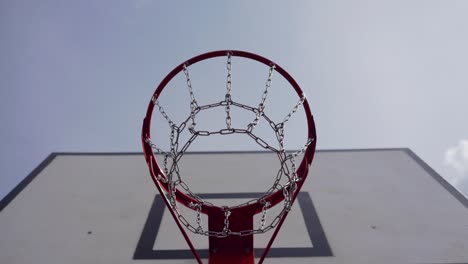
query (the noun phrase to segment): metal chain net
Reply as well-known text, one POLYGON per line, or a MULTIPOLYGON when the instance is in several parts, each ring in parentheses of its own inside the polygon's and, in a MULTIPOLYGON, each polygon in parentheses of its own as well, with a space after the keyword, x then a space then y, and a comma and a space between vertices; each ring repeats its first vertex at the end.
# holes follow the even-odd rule
POLYGON ((275 65, 271 65, 263 93, 258 107, 253 107, 233 101, 231 97, 231 60, 232 54, 228 51, 226 67, 227 71, 225 100, 216 103, 199 106, 196 100, 193 90, 187 65, 182 66, 191 100, 190 105, 191 111, 189 117, 183 121, 180 125, 176 125, 170 118, 158 101, 153 96, 152 101, 166 120, 171 130, 170 135, 170 151, 165 151, 157 147, 152 143, 150 138, 146 138, 146 142, 151 145, 154 153, 164 156, 163 170, 165 175, 158 175, 157 179, 168 185, 167 197, 180 222, 193 233, 217 237, 226 237, 230 235, 242 236, 263 233, 275 228, 285 213, 291 209, 294 192, 298 182, 302 180, 296 175, 296 157, 302 154, 315 139, 309 138, 300 150, 293 153, 287 153, 284 149, 284 125, 296 112, 305 101, 304 94, 280 123, 275 123, 264 113, 265 105, 275 68, 275 65), (181 177, 178 163, 189 147, 199 136, 204 137, 217 134, 221 135, 240 134, 247 134, 261 147, 277 154, 280 162, 280 166, 273 184, 262 196, 238 205, 229 207, 225 206, 222 207, 225 213, 224 226, 223 230, 217 231, 205 230, 202 225, 201 211, 204 204, 213 204, 204 200, 192 191, 181 177), (259 202, 262 206, 262 212, 259 227, 251 230, 231 231, 229 227, 229 217, 233 209, 259 202), (195 120, 197 115, 200 111, 224 106, 226 114, 226 127, 217 131, 197 130, 195 120), (196 212, 196 224, 191 224, 181 213, 176 204, 176 188, 180 188, 197 202, 188 205, 196 212), (256 118, 244 128, 232 128, 231 111, 232 106, 253 112, 256 118), (254 129, 262 118, 268 123, 276 135, 278 142, 278 147, 272 146, 260 137, 254 134, 254 129), (280 213, 267 224, 267 215, 272 203, 265 199, 275 191, 282 191, 284 198, 283 208, 280 213), (186 129, 187 125, 191 136, 183 145, 179 146, 179 135, 186 129), (284 175, 287 179, 285 183, 281 184, 284 175), (169 166, 168 159, 172 160, 169 166))

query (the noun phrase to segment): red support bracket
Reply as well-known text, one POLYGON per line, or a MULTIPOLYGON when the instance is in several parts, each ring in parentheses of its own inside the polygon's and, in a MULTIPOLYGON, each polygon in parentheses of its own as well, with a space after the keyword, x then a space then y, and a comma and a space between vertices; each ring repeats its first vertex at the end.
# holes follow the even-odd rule
MULTIPOLYGON (((219 237, 209 236, 209 264, 255 264, 253 242, 253 234, 249 235, 243 236, 231 235, 227 237, 219 237)), ((237 231, 248 230, 253 230, 253 213, 239 208, 236 210, 232 210, 228 218, 229 222, 229 229, 237 231)), ((225 211, 221 208, 213 208, 208 214, 208 222, 209 230, 219 232, 224 231, 226 218, 225 211)))

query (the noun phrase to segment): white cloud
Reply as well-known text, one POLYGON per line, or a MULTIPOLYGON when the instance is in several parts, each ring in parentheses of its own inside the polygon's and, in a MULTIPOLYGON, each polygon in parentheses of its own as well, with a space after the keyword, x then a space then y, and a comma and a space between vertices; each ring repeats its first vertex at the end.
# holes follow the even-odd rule
POLYGON ((457 174, 449 178, 449 180, 453 185, 457 186, 463 182, 463 181, 468 180, 468 140, 460 140, 459 144, 446 150, 445 155, 445 164, 451 167, 456 170, 457 174))

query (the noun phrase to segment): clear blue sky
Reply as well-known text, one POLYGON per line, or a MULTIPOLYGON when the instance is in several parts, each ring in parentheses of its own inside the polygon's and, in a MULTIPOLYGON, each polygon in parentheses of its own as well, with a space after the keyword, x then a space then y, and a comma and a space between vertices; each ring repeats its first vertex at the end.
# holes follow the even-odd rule
POLYGON ((468 89, 468 2, 464 1, 246 1, 107 1, 8 0, 0 2, 0 119, 2 126, 0 133, 0 198, 5 195, 50 153, 56 151, 140 151, 140 128, 149 98, 155 87, 172 68, 186 59, 204 52, 221 49, 239 49, 254 52, 276 61, 290 72, 307 93, 316 119, 319 137, 318 149, 409 147, 458 188, 468 195, 468 141, 467 107, 468 89))

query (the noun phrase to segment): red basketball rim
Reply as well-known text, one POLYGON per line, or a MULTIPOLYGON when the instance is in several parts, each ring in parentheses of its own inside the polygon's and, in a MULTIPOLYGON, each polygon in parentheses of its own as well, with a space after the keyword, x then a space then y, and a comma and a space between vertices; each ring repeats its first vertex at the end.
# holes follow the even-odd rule
MULTIPOLYGON (((269 66, 275 65, 275 70, 285 78, 295 90, 300 99, 303 97, 303 92, 297 82, 293 79, 289 73, 277 64, 261 56, 249 52, 234 50, 220 50, 199 55, 192 58, 174 68, 161 82, 154 93, 152 99, 156 100, 166 86, 177 74, 183 70, 184 65, 189 66, 195 64, 200 61, 216 57, 226 56, 229 52, 233 56, 242 57, 254 60, 269 66)), ((142 133, 142 142, 146 161, 150 169, 150 173, 154 182, 158 186, 162 186, 167 191, 168 185, 158 179, 157 175, 165 175, 155 157, 150 143, 145 141, 150 137, 150 129, 151 119, 154 107, 153 101, 150 101, 143 124, 142 133)), ((293 197, 295 199, 308 174, 308 169, 314 157, 316 145, 316 133, 315 124, 313 118, 307 99, 304 99, 303 106, 306 116, 308 128, 308 138, 313 140, 308 146, 305 151, 303 159, 297 170, 297 174, 302 180, 298 182, 296 190, 293 197)), ((176 188, 176 200, 189 207, 189 204, 196 204, 200 202, 176 188)), ((282 190, 277 190, 263 199, 268 201, 273 206, 285 199, 282 190)), ((262 211, 263 206, 258 200, 257 202, 245 205, 234 209, 235 210, 247 210, 253 212, 254 214, 262 211)), ((211 209, 217 209, 222 210, 221 207, 209 204, 204 204, 201 209, 201 213, 206 213, 211 209)))

